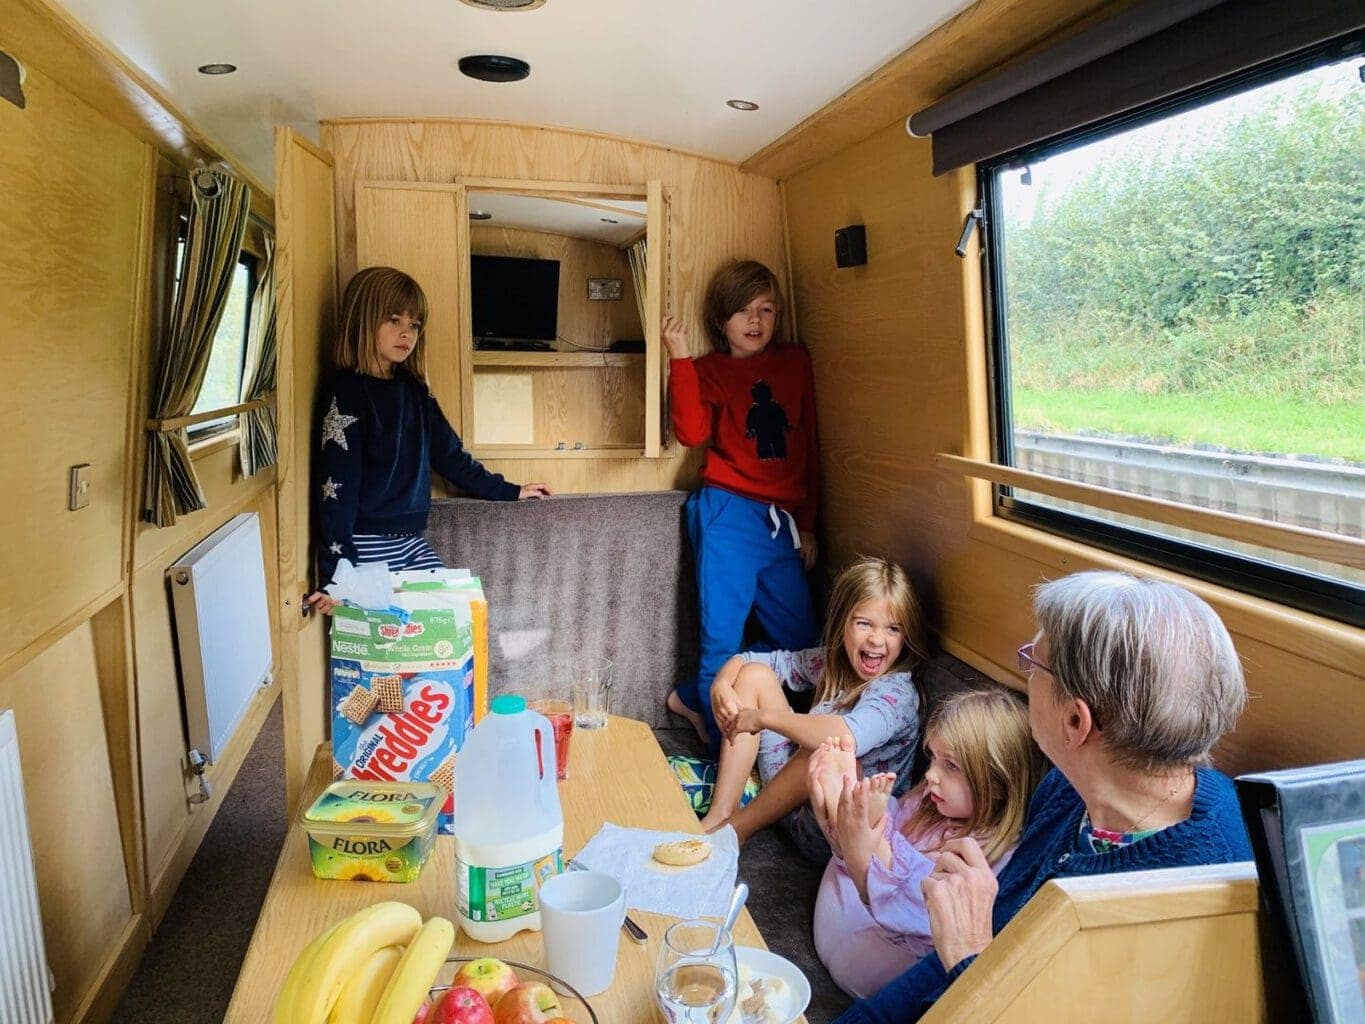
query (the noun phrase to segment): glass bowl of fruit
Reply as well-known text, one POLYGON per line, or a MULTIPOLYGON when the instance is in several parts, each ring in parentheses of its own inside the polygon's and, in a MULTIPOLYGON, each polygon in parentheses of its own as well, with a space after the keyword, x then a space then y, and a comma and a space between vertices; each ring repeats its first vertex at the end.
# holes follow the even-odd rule
POLYGON ((538 967, 514 960, 453 956, 448 958, 432 989, 426 1016, 418 1019, 423 1024, 600 1024, 599 1019, 587 1000, 566 982, 538 967))

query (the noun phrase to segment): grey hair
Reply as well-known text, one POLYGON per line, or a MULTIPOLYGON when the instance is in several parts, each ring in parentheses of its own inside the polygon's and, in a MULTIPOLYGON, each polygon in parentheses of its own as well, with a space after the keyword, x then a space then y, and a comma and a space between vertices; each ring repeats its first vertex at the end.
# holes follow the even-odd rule
POLYGON ((1146 771, 1206 761, 1212 746, 1234 726, 1246 703, 1246 687, 1240 662, 1226 627, 1207 603, 1182 586, 1112 571, 1087 571, 1044 583, 1035 589, 1034 608, 1039 626, 1048 639, 1049 665, 1063 695, 1086 701, 1108 746, 1120 762, 1146 771))

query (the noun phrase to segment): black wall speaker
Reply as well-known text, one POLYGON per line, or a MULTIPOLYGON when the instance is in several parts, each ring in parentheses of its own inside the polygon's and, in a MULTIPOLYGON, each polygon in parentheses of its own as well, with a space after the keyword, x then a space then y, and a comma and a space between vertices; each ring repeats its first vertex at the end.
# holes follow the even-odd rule
POLYGON ((865 265, 867 261, 866 234, 864 225, 858 224, 835 230, 836 265, 841 268, 865 265))

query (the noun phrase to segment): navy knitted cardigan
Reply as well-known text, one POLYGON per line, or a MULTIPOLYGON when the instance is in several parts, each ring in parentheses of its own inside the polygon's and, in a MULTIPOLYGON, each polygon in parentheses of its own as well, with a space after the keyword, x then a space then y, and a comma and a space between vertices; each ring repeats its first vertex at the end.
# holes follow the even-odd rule
MULTIPOLYGON (((1028 900, 1048 879, 1252 860, 1252 854, 1231 780, 1213 768, 1197 767, 1191 817, 1125 847, 1096 855, 1081 837, 1080 828, 1085 809, 1079 795, 1057 768, 1048 773, 1031 801, 1020 845, 1000 876, 993 916, 993 932, 998 933, 1022 908, 1028 900)), ((933 952, 870 998, 860 1001, 838 1018, 835 1024, 900 1024, 918 1020, 975 958, 968 957, 948 972, 933 952)))
POLYGON ((432 469, 462 490, 482 499, 516 501, 520 488, 482 466, 465 449, 425 384, 402 374, 387 379, 346 371, 334 374, 322 391, 320 406, 322 416, 316 482, 320 580, 331 581, 339 557, 356 562, 354 534, 420 534, 426 529, 429 513, 432 469))

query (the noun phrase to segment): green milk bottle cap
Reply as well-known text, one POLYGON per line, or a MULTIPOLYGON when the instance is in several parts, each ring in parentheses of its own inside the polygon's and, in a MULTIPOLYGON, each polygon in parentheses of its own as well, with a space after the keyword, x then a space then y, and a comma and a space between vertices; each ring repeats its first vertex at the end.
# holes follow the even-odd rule
POLYGON ((526 701, 524 697, 513 695, 502 695, 493 699, 490 708, 493 714, 510 715, 518 714, 526 710, 526 701))

